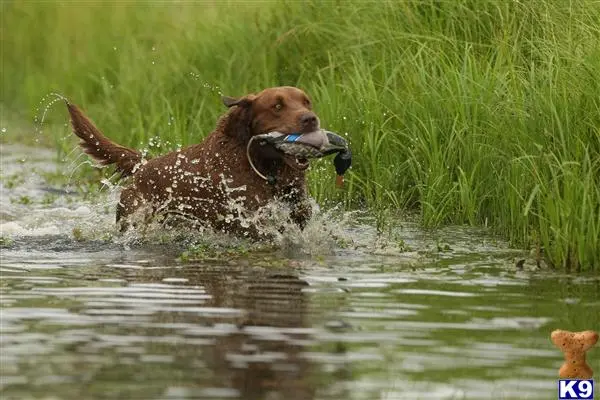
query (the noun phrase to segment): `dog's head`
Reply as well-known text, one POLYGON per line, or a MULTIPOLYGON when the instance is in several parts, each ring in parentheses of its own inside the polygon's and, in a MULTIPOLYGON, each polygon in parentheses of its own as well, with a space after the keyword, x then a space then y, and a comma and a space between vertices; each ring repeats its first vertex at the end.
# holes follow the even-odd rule
MULTIPOLYGON (((223 97, 223 103, 231 109, 226 117, 226 122, 223 128, 225 134, 238 140, 245 146, 252 136, 276 131, 286 134, 299 134, 312 132, 319 129, 319 119, 312 109, 312 104, 309 98, 301 89, 286 86, 266 89, 256 94, 250 94, 240 98, 223 97)), ((285 160, 287 164, 297 169, 304 169, 308 168, 308 162, 288 159, 288 157, 272 149, 263 149, 258 152, 257 156, 264 159, 273 160, 285 160)))

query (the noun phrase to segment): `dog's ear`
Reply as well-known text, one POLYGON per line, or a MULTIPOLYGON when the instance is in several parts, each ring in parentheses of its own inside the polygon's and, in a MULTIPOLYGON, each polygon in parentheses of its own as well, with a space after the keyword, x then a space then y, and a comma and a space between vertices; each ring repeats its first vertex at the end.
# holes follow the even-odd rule
POLYGON ((256 96, 253 95, 249 95, 241 98, 235 98, 224 96, 222 98, 223 104, 231 109, 224 118, 222 128, 224 133, 228 136, 236 138, 245 144, 250 138, 251 134, 252 112, 252 103, 256 96))
POLYGON ((233 106, 240 105, 240 104, 244 98, 242 98, 240 99, 226 96, 222 96, 222 101, 225 106, 229 108, 233 106))
POLYGON ((237 98, 225 96, 222 96, 222 101, 225 106, 229 108, 233 106, 248 107, 251 105, 256 96, 251 94, 241 98, 237 98))

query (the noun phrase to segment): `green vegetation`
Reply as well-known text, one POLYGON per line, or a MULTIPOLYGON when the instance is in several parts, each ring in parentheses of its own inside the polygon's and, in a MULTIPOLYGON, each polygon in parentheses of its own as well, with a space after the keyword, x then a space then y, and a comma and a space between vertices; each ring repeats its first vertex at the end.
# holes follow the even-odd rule
POLYGON ((28 205, 32 204, 32 200, 29 196, 23 195, 15 199, 11 199, 11 202, 20 204, 24 205, 28 205))
MULTIPOLYGON (((106 134, 125 145, 148 147, 151 138, 159 137, 151 151, 197 142, 213 128, 217 117, 224 111, 218 94, 239 95, 273 85, 299 85, 312 96, 325 128, 350 135, 355 162, 344 191, 334 189, 331 160, 323 160, 311 169, 311 192, 322 203, 342 201, 347 207, 366 206, 374 210, 381 224, 389 208, 418 209, 425 227, 464 223, 489 226, 510 239, 514 245, 542 248, 550 264, 564 269, 599 270, 600 259, 600 3, 582 0, 565 1, 543 0, 521 2, 497 0, 409 1, 298 1, 189 3, 95 2, 90 4, 2 1, 2 109, 12 116, 30 118, 43 112, 42 97, 56 90, 84 108, 106 134)), ((49 123, 65 124, 66 112, 52 111, 49 123)), ((58 145, 70 150, 75 142, 55 140, 58 145)), ((62 127, 56 137, 63 137, 67 128, 62 127)))
POLYGON ((8 189, 12 189, 19 186, 24 183, 24 179, 22 175, 20 174, 13 174, 9 176, 0 175, 0 182, 8 189))
POLYGON ((4 236, 0 236, 0 248, 8 248, 14 244, 14 243, 13 239, 4 236))

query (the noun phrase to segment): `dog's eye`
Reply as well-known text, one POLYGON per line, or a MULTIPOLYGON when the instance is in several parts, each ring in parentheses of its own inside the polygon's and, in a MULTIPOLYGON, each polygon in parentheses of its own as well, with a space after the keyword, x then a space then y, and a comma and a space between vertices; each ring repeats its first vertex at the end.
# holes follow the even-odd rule
POLYGON ((274 109, 278 111, 279 111, 283 108, 283 104, 282 103, 278 103, 274 105, 274 109))
POLYGON ((304 102, 305 106, 310 107, 312 106, 310 105, 312 105, 310 100, 307 97, 304 102))

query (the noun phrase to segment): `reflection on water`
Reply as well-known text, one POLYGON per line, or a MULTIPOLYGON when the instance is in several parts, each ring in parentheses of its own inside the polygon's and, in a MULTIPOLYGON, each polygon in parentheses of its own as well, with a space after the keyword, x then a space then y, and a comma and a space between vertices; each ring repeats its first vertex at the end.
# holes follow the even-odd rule
MULTIPOLYGON (((109 247, 90 256, 96 261, 79 262, 77 254, 66 251, 28 265, 23 256, 5 249, 2 259, 12 259, 12 271, 2 273, 2 387, 4 396, 16 398, 54 393, 61 398, 242 398, 246 399, 347 398, 549 398, 554 395, 556 372, 562 359, 548 341, 548 333, 557 326, 578 329, 597 327, 600 307, 598 281, 560 277, 538 277, 510 272, 505 262, 470 256, 472 266, 447 260, 416 268, 363 261, 346 262, 331 256, 320 264, 304 260, 294 269, 210 264, 184 264, 133 260, 131 254, 113 254, 109 247)), ((598 367, 599 356, 590 352, 592 367, 598 367)))
MULTIPOLYGON (((221 258, 183 264, 176 259, 181 250, 175 243, 128 245, 109 240, 73 238, 73 226, 89 226, 80 207, 88 207, 100 228, 111 221, 111 210, 100 210, 82 200, 61 204, 23 204, 7 201, 20 189, 35 199, 40 182, 33 179, 16 189, 3 187, 2 238, 0 291, 0 393, 3 399, 40 398, 80 399, 160 399, 199 398, 272 399, 547 399, 556 397, 556 375, 563 356, 549 341, 549 332, 556 328, 573 330, 600 329, 600 281, 594 277, 562 275, 533 269, 515 270, 514 257, 520 254, 493 243, 484 234, 459 228, 428 234, 405 222, 396 239, 402 242, 403 251, 380 245, 368 225, 355 224, 338 227, 352 245, 308 256, 285 256, 279 251, 233 259, 221 258)), ((600 372, 600 349, 589 351, 589 365, 600 372)), ((84 233, 92 232, 94 223, 84 233)))

